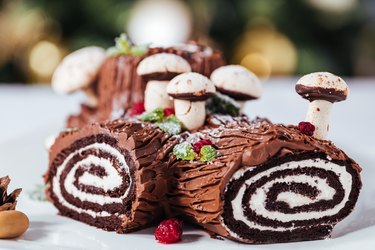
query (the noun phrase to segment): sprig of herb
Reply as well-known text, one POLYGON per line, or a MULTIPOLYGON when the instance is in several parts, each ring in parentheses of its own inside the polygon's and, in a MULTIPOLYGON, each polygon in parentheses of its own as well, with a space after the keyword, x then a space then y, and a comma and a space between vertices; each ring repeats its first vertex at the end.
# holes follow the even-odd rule
POLYGON ((145 122, 150 122, 154 123, 158 122, 162 122, 164 117, 164 113, 162 108, 158 108, 150 112, 147 112, 143 114, 139 117, 139 119, 145 122))
POLYGON ((112 56, 127 55, 131 55, 140 56, 145 54, 148 50, 148 46, 146 45, 135 45, 130 41, 125 33, 121 33, 119 37, 115 38, 115 46, 111 47, 107 49, 107 54, 111 55, 112 56))
POLYGON ((188 160, 192 161, 198 157, 200 161, 207 162, 213 161, 217 156, 217 151, 213 146, 209 145, 204 145, 200 150, 199 155, 195 152, 192 146, 192 145, 187 142, 183 142, 181 143, 176 145, 173 149, 173 153, 176 157, 178 159, 184 160, 188 160))
POLYGON ((173 153, 176 157, 177 159, 186 160, 194 160, 195 156, 195 153, 192 147, 189 143, 185 142, 178 144, 173 148, 173 153))
POLYGON ((236 101, 229 97, 218 93, 214 93, 216 94, 208 100, 207 100, 206 104, 206 108, 208 112, 208 113, 217 114, 227 114, 233 116, 238 116, 240 113, 240 106, 236 101))
POLYGON ((209 145, 206 145, 202 147, 200 151, 200 161, 208 162, 213 160, 215 159, 217 155, 217 151, 213 146, 209 145))
POLYGON ((163 119, 163 121, 156 124, 161 130, 169 134, 174 135, 181 133, 182 128, 181 123, 176 116, 172 115, 171 115, 166 118, 163 119))

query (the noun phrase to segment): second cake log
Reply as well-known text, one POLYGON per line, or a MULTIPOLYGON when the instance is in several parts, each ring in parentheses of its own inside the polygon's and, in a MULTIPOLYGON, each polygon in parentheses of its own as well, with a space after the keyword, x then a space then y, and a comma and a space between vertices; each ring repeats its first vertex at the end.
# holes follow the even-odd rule
POLYGON ((347 216, 352 210, 357 200, 361 184, 358 165, 330 142, 318 140, 300 133, 296 127, 273 124, 267 120, 259 119, 251 122, 246 118, 236 118, 221 116, 209 118, 208 127, 183 139, 192 144, 200 140, 211 140, 218 150, 218 157, 211 162, 193 161, 175 161, 170 170, 173 177, 168 195, 172 211, 216 234, 246 243, 270 243, 321 239, 329 236, 335 224, 347 216))

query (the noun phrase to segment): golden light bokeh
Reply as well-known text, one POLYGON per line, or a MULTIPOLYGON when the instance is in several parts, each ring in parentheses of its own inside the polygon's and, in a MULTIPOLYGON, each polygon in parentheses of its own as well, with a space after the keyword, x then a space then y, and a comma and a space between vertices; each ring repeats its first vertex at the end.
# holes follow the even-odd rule
POLYGON ((263 54, 257 53, 251 53, 247 55, 241 60, 240 64, 250 70, 258 76, 264 79, 266 79, 270 76, 271 72, 271 65, 269 61, 263 54))
POLYGON ((62 60, 63 54, 60 48, 55 44, 49 41, 43 40, 39 42, 31 49, 29 57, 29 65, 31 70, 35 73, 37 78, 42 80, 46 80, 50 78, 54 70, 57 66, 60 61, 62 60))
POLYGON ((262 77, 267 77, 271 75, 289 75, 294 73, 297 65, 297 52, 296 48, 290 39, 276 30, 271 25, 251 27, 242 37, 239 42, 233 60, 236 63, 240 63, 256 74, 262 77))

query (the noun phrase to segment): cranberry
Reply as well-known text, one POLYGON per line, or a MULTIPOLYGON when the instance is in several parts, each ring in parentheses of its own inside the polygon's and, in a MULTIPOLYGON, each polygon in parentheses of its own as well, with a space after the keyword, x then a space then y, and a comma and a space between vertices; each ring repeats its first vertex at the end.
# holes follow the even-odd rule
POLYGON ((175 112, 174 108, 165 108, 163 109, 164 117, 168 117, 168 116, 176 114, 175 113, 175 112))
POLYGON ((139 102, 139 103, 132 104, 134 105, 129 109, 128 114, 130 116, 134 116, 139 115, 145 112, 145 107, 143 102, 139 102))
POLYGON ((306 135, 311 136, 313 135, 315 130, 315 126, 309 122, 300 122, 298 125, 298 130, 299 128, 300 132, 306 135))
POLYGON ((193 150, 198 154, 199 154, 202 147, 206 145, 213 145, 213 144, 210 140, 206 139, 202 140, 201 140, 197 142, 193 145, 193 150))
POLYGON ((176 218, 171 218, 161 222, 156 229, 154 233, 155 237, 156 240, 161 243, 166 244, 175 243, 181 240, 182 233, 183 221, 176 218))

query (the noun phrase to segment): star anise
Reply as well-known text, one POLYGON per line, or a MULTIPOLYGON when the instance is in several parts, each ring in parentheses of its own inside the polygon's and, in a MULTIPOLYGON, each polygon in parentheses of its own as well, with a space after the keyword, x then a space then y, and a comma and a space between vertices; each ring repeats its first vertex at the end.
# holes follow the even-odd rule
POLYGON ((22 190, 21 188, 15 190, 10 194, 8 196, 7 191, 7 189, 10 182, 10 178, 7 176, 3 177, 0 177, 0 213, 1 211, 10 210, 14 210, 16 206, 17 201, 17 197, 18 197, 22 190))

